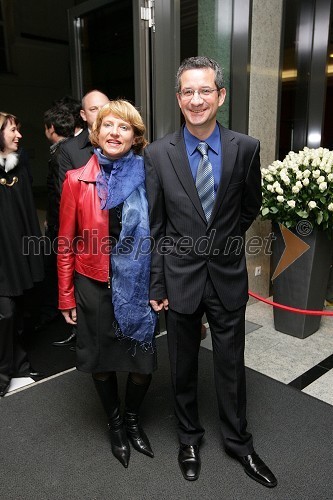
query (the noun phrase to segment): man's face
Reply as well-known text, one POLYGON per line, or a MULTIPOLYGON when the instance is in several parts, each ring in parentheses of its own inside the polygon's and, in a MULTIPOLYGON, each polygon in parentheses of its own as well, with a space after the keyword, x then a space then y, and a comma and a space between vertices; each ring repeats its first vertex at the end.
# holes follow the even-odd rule
POLYGON ((109 102, 108 97, 102 93, 97 91, 93 91, 87 95, 84 99, 83 108, 80 113, 83 120, 87 122, 88 128, 91 129, 100 108, 109 102))
POLYGON ((206 89, 214 89, 213 93, 204 96, 196 92, 190 98, 177 93, 177 98, 179 106, 184 116, 187 126, 190 131, 194 136, 200 130, 207 130, 215 126, 217 110, 224 103, 226 92, 224 88, 217 90, 215 83, 215 74, 213 68, 201 68, 199 69, 192 69, 184 71, 181 77, 181 91, 188 89, 195 91, 206 89))

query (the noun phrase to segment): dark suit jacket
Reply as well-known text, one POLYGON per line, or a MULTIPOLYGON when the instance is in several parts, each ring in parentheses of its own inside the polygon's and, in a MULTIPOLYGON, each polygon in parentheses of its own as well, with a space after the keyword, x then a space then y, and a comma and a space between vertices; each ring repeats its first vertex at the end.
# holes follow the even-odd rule
POLYGON ((146 184, 150 214, 151 232, 155 245, 152 257, 150 298, 157 300, 168 298, 170 307, 179 313, 190 314, 196 310, 201 300, 208 272, 212 280, 219 297, 226 309, 235 310, 244 305, 248 299, 248 282, 245 258, 244 241, 245 232, 258 214, 261 204, 260 143, 257 139, 226 129, 220 125, 222 145, 222 174, 211 218, 207 224, 189 164, 182 129, 150 144, 145 150, 146 184), (162 240, 165 236, 169 237, 170 241, 162 240))
POLYGON ((61 194, 62 187, 65 177, 67 171, 70 170, 82 167, 89 161, 93 153, 93 147, 89 140, 89 133, 88 129, 84 129, 79 135, 68 139, 61 144, 57 156, 57 160, 59 168, 59 191, 61 194))

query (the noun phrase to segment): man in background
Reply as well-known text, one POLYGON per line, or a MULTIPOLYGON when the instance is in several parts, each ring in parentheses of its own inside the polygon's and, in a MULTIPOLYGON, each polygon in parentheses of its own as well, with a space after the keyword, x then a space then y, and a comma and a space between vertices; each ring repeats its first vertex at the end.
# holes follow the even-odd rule
POLYGON ((47 245, 45 249, 44 265, 45 269, 45 277, 40 289, 41 293, 40 315, 34 330, 38 331, 45 327, 57 318, 59 314, 58 305, 58 297, 57 262, 56 250, 54 246, 58 232, 59 218, 59 211, 60 201, 57 190, 59 173, 58 170, 57 157, 60 145, 68 138, 74 135, 74 118, 72 113, 67 107, 55 105, 44 113, 44 118, 45 136, 51 144, 50 149, 50 157, 48 163, 47 186, 47 195, 48 201, 46 215, 46 219, 44 223, 47 245))

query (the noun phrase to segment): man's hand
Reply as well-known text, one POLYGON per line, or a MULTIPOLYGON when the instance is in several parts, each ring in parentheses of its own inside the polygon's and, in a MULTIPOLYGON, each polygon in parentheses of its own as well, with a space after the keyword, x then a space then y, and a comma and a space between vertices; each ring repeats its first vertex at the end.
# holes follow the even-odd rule
POLYGON ((67 323, 70 324, 74 325, 77 324, 77 314, 76 307, 68 310, 62 310, 61 312, 63 315, 67 323))
POLYGON ((157 312, 161 311, 162 309, 167 310, 168 310, 168 307, 169 303, 167 298, 159 300, 150 300, 150 304, 154 311, 157 312))

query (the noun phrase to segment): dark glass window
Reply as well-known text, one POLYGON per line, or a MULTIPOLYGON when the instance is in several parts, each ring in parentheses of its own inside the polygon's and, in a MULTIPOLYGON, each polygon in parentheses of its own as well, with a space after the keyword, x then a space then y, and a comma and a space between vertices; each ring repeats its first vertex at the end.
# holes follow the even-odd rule
POLYGON ((299 11, 299 1, 285 3, 284 20, 284 37, 282 51, 283 62, 282 63, 282 76, 281 97, 280 120, 279 143, 279 159, 282 160, 293 148, 294 121, 295 119, 295 98, 297 90, 297 31, 299 11))
POLYGON ((186 58, 198 55, 198 1, 188 0, 182 0, 180 4, 180 26, 181 30, 180 59, 181 61, 186 58))
POLYGON ((82 52, 83 94, 94 88, 104 91, 110 98, 125 98, 133 102, 135 101, 134 84, 134 60, 132 0, 122 0, 110 4, 81 17, 82 24, 81 41, 82 52))
MULTIPOLYGON (((0 25, 0 73, 8 72, 7 71, 7 65, 6 48, 5 41, 4 28, 2 20, 2 16, 1 18, 0 25)), ((1 5, 0 7, 0 13, 1 11, 1 5)))
POLYGON ((332 114, 333 106, 333 3, 331 9, 330 24, 329 41, 327 55, 327 79, 326 94, 325 111, 323 131, 323 146, 333 150, 333 112, 332 114))

